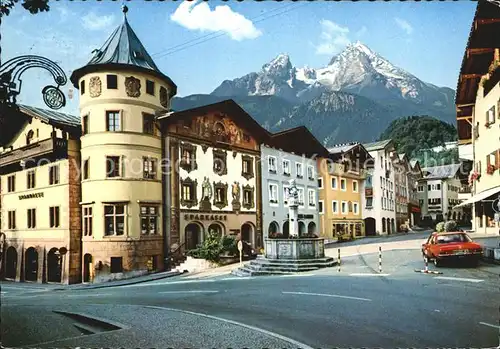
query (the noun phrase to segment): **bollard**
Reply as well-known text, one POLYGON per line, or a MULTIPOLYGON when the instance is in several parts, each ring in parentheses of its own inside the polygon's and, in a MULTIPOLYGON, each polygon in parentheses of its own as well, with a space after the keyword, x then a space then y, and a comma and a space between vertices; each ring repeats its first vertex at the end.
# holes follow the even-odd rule
POLYGON ((338 272, 342 271, 341 270, 341 264, 340 253, 340 249, 338 249, 338 272))
POLYGON ((423 272, 428 273, 428 260, 427 256, 424 257, 425 263, 425 271, 423 272))
POLYGON ((381 246, 379 246, 379 273, 382 273, 382 253, 381 246))

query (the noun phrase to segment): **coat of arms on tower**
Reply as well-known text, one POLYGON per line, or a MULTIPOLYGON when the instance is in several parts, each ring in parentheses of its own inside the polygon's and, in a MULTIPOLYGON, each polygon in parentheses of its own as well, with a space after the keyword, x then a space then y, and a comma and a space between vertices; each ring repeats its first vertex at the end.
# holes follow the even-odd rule
POLYGON ((126 77, 125 82, 126 92, 129 97, 139 97, 141 93, 140 92, 141 85, 140 80, 132 76, 128 77, 126 77))
POLYGON ((168 108, 168 92, 166 88, 162 86, 161 85, 159 93, 160 95, 160 102, 163 107, 168 108))
POLYGON ((89 84, 89 92, 91 97, 96 98, 94 97, 99 97, 101 94, 102 88, 102 84, 100 78, 97 76, 95 76, 91 78, 89 84))

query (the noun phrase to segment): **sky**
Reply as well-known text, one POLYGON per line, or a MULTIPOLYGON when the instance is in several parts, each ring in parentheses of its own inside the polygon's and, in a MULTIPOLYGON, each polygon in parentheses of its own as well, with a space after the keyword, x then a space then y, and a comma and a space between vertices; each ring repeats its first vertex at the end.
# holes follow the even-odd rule
MULTIPOLYGON (((376 2, 242 1, 197 1, 127 1, 129 23, 161 71, 172 79, 178 86, 178 96, 211 92, 226 79, 233 79, 255 71, 281 53, 289 54, 293 66, 323 67, 350 42, 360 41, 397 66, 404 69, 426 82, 455 89, 459 71, 476 5, 472 1, 444 2, 376 2)), ((124 20, 120 1, 49 1, 50 11, 32 15, 18 3, 9 16, 2 20, 1 57, 2 63, 16 56, 30 54, 47 57, 61 66, 69 78, 72 71, 86 64, 91 59, 91 50, 100 48, 112 32, 124 20)), ((17 102, 45 108, 41 93, 43 87, 53 82, 49 73, 39 69, 31 69, 22 76, 23 87, 17 102)), ((66 96, 73 95, 61 111, 78 115, 78 92, 69 81, 62 89, 66 96)))

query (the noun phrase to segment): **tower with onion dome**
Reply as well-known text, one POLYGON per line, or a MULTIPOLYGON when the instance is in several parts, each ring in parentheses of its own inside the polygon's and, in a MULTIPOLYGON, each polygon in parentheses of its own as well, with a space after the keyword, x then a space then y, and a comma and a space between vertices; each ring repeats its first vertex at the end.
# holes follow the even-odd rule
POLYGON ((176 86, 170 78, 160 71, 127 21, 127 7, 123 6, 123 21, 114 31, 99 50, 94 50, 92 59, 84 66, 74 71, 70 80, 80 93, 80 112, 82 128, 81 146, 82 232, 83 282, 95 282, 135 275, 163 268, 163 242, 162 219, 163 215, 161 165, 162 153, 161 138, 154 119, 155 114, 170 109, 171 98, 176 94, 176 86))

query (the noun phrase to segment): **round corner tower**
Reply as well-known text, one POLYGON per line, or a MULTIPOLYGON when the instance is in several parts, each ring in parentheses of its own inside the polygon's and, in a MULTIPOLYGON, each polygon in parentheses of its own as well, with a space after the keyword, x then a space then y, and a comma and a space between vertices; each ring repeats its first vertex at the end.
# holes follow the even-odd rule
POLYGON ((74 71, 70 79, 80 93, 80 113, 82 124, 81 151, 82 229, 83 281, 102 281, 117 277, 109 274, 137 274, 150 270, 159 270, 163 268, 162 193, 162 181, 160 168, 162 157, 161 136, 155 122, 155 114, 170 109, 170 100, 176 93, 176 84, 160 71, 130 26, 127 20, 127 7, 123 6, 124 17, 123 22, 111 35, 100 49, 93 51, 94 55, 86 65, 74 71))

